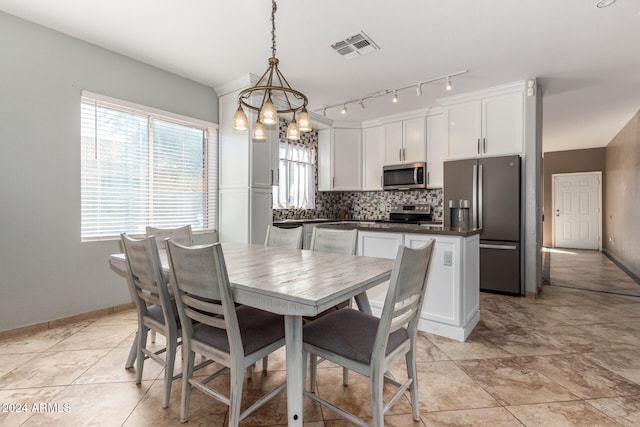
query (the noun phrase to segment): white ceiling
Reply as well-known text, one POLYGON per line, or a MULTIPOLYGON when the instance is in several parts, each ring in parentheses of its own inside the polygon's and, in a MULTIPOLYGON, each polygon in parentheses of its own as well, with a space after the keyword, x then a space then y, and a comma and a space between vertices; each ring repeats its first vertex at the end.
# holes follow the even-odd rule
MULTIPOLYGON (((423 95, 418 98, 414 88, 399 93, 400 101, 392 105, 390 96, 367 100, 365 111, 357 104, 347 105, 348 115, 342 117, 337 107, 327 111, 328 119, 364 121, 383 116, 436 105, 437 98, 537 77, 543 94, 543 151, 548 151, 605 146, 640 108, 640 1, 620 0, 606 9, 595 8, 596 0, 411 0, 379 1, 363 0, 279 0, 276 18, 276 42, 280 68, 292 86, 308 95, 310 111, 385 90, 399 88, 468 68, 469 72, 453 79, 454 90, 446 93, 443 81, 423 85, 423 95), (350 60, 342 58, 329 45, 364 30, 379 46, 381 50, 350 60)), ((262 75, 271 52, 271 3, 267 0, 0 0, 0 10, 216 88, 249 73, 262 75)))

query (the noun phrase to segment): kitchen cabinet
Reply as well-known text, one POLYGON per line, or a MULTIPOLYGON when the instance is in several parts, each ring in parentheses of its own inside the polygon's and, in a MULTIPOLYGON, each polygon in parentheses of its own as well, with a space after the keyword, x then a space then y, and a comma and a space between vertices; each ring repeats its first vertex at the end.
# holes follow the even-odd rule
POLYGON ((362 189, 362 131, 358 129, 333 128, 318 131, 318 191, 358 191, 362 189))
POLYGON ((486 97, 448 106, 446 110, 447 118, 448 146, 447 158, 451 159, 510 154, 519 154, 523 152, 524 130, 524 103, 522 90, 515 92, 486 97))
POLYGON ((367 191, 382 191, 382 172, 385 161, 385 126, 375 126, 363 130, 363 175, 362 190, 367 191))
MULTIPOLYGON (((218 240, 263 244, 268 224, 272 223, 272 185, 277 184, 277 153, 279 141, 277 126, 267 129, 267 140, 263 142, 254 142, 251 138, 251 131, 236 131, 227 125, 219 128, 219 168, 218 240)), ((219 97, 220 122, 226 124, 231 123, 233 115, 237 109, 238 89, 219 97)), ((249 120, 251 124, 255 123, 255 115, 249 114, 249 120)))
POLYGON ((427 188, 443 188, 443 165, 446 155, 446 136, 444 130, 444 114, 433 115, 427 116, 427 144, 427 188))
MULTIPOLYGON (((358 255, 392 259, 396 257, 398 245, 404 245, 414 249, 421 246, 431 239, 436 239, 430 270, 426 297, 420 317, 418 329, 460 341, 465 341, 480 320, 479 305, 479 235, 464 236, 420 233, 400 233, 380 231, 358 231, 358 255)), ((388 286, 388 281, 366 292, 368 296, 374 315, 381 315, 388 286)))
POLYGON ((426 160, 426 117, 417 117, 414 118, 392 123, 385 125, 385 164, 396 164, 422 162, 426 160))

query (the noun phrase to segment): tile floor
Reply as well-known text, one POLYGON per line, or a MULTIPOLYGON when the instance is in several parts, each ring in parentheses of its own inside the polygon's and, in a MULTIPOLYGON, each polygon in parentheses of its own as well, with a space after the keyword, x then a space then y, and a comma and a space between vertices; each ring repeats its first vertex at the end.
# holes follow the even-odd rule
MULTIPOLYGON (((536 300, 488 294, 481 294, 481 322, 466 342, 462 343, 428 334, 420 334, 418 362, 421 422, 411 420, 409 399, 402 398, 384 418, 387 426, 460 426, 464 425, 519 426, 640 426, 640 288, 600 253, 584 251, 553 252, 551 259, 551 285, 545 287, 542 297, 536 300)), ((135 385, 133 371, 124 370, 124 362, 136 328, 134 311, 129 311, 0 342, 0 426, 36 426, 40 425, 161 426, 179 424, 180 380, 174 382, 170 407, 164 411, 161 406, 163 383, 161 369, 151 361, 146 364, 142 385, 135 385)), ((321 395, 363 416, 369 414, 367 383, 352 372, 349 387, 341 386, 341 369, 326 363, 320 365, 318 389, 321 395)), ((226 426, 226 408, 196 391, 193 395, 189 425, 226 426)), ((277 398, 242 422, 242 426, 274 426, 286 424, 286 397, 281 393, 277 398)), ((245 397, 250 398, 261 390, 285 378, 283 352, 270 357, 270 368, 266 376, 258 371, 250 381, 245 381, 245 397)), ((334 427, 350 425, 334 413, 318 406, 307 399, 305 403, 305 425, 312 427, 334 427)), ((394 366, 392 375, 403 376, 400 366, 394 366)))

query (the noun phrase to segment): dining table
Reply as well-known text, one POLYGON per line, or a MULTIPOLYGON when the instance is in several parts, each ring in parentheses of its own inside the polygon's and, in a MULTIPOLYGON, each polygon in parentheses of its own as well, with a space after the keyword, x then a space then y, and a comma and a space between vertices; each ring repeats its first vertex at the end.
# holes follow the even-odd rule
MULTIPOLYGON (((305 362, 303 358, 303 316, 314 316, 336 305, 353 297, 360 311, 371 313, 366 291, 390 279, 394 261, 388 259, 284 248, 264 245, 233 242, 221 242, 233 296, 234 302, 278 314, 283 315, 285 328, 287 401, 288 426, 303 426, 303 395, 305 362)), ((110 255, 110 264, 117 272, 126 272, 126 260, 123 253, 110 255)), ((159 250, 163 271, 170 277, 170 269, 165 250, 159 250)))

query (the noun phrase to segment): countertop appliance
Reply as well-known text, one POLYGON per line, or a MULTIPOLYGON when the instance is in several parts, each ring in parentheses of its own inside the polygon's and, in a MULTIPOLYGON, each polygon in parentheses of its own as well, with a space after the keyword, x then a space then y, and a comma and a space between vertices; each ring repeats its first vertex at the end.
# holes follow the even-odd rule
POLYGON ((427 181, 427 171, 425 162, 415 162, 417 163, 383 166, 383 190, 398 190, 421 189, 425 189, 427 181))
POLYGON ((422 222, 431 222, 433 217, 432 206, 427 204, 403 205, 396 204, 390 206, 389 215, 389 220, 383 220, 378 222, 398 223, 413 224, 419 224, 422 222))
POLYGON ((480 290, 519 295, 522 295, 521 216, 521 164, 520 157, 516 155, 452 161, 444 162, 444 227, 452 226, 452 215, 458 215, 457 206, 468 206, 470 228, 483 228, 480 236, 480 290))

